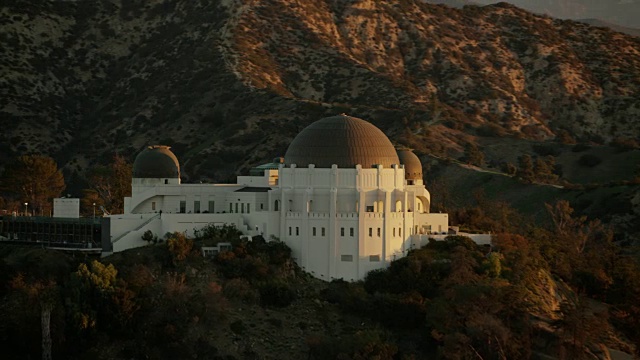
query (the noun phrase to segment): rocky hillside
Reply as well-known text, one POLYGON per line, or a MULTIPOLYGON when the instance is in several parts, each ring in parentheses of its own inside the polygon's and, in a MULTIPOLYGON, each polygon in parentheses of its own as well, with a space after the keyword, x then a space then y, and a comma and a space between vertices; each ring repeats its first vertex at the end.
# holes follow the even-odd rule
MULTIPOLYGON (((554 17, 569 19, 580 19, 595 18, 626 27, 640 28, 640 23, 639 19, 640 11, 640 1, 636 0, 506 0, 510 3, 533 12, 547 14, 554 17)), ((475 0, 474 3, 485 4, 490 4, 500 2, 495 0, 475 0)))
POLYGON ((146 143, 172 144, 189 179, 227 179, 234 173, 283 153, 292 137, 307 124, 327 115, 343 112, 368 119, 385 130, 393 140, 426 152, 458 156, 466 142, 485 137, 514 137, 545 142, 567 133, 581 141, 609 142, 617 138, 634 138, 640 129, 640 39, 583 24, 537 16, 506 4, 458 9, 411 0, 394 2, 325 0, 317 2, 273 0, 267 1, 231 0, 218 2, 169 0, 165 1, 34 2, 18 0, 2 7, 0 42, 7 55, 0 59, 0 109, 4 127, 1 138, 3 160, 28 151, 52 154, 69 173, 81 173, 89 165, 106 161, 115 151, 133 157, 146 143))

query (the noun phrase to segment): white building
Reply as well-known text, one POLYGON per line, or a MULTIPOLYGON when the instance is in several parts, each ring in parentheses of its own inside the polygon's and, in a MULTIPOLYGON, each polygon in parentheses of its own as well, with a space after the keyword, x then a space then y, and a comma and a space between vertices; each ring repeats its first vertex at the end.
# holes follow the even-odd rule
POLYGON ((367 121, 343 115, 318 120, 300 132, 290 145, 284 158, 252 169, 250 176, 238 176, 236 184, 181 184, 179 162, 167 146, 151 146, 139 154, 134 163, 131 197, 125 199, 124 215, 110 215, 111 247, 106 253, 146 245, 140 236, 149 229, 158 236, 175 231, 193 234, 193 230, 211 224, 233 224, 247 235, 263 235, 267 240, 274 236, 290 246, 298 265, 318 278, 328 280, 339 278, 351 281, 362 279, 368 271, 388 266, 389 262, 404 255, 413 247, 420 246, 430 237, 441 237, 449 231, 447 214, 430 213, 430 195, 423 183, 421 162, 410 150, 396 150, 384 133, 367 121))

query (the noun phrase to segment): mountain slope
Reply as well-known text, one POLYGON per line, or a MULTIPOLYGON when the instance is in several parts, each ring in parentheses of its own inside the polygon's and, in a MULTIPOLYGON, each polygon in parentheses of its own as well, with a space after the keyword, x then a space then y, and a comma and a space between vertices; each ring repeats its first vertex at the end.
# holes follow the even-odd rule
POLYGON ((582 140, 609 141, 618 137, 634 137, 639 133, 640 39, 578 23, 537 16, 506 4, 458 9, 409 0, 392 3, 369 1, 266 1, 230 0, 214 4, 173 0, 138 3, 105 0, 97 3, 54 2, 37 5, 21 0, 1 9, 4 21, 0 38, 9 55, 0 64, 2 86, 1 115, 5 128, 2 137, 4 160, 19 153, 36 151, 54 155, 69 172, 81 172, 96 161, 106 161, 115 150, 131 157, 146 143, 172 144, 190 178, 226 179, 236 172, 283 153, 289 141, 303 126, 324 116, 343 112, 369 119, 392 136, 393 140, 430 152, 455 155, 472 136, 512 136, 545 141, 564 131, 582 140))
MULTIPOLYGON (((547 14, 551 16, 566 19, 574 19, 595 18, 609 22, 621 26, 636 28, 640 28, 640 23, 637 16, 640 15, 640 1, 636 0, 600 0, 596 1, 592 0, 507 0, 507 2, 536 13, 547 14)), ((476 0, 475 3, 486 4, 490 4, 500 2, 493 0, 476 0)))

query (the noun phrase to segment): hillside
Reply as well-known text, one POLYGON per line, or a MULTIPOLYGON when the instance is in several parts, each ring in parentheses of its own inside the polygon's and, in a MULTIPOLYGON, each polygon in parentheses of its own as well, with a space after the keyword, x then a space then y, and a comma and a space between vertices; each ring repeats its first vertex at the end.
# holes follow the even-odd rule
MULTIPOLYGON (((49 308, 52 358, 79 359, 170 359, 183 358, 234 359, 411 359, 440 358, 449 359, 490 358, 500 352, 504 358, 583 358, 608 359, 616 350, 631 354, 638 336, 635 297, 640 291, 637 264, 620 258, 615 267, 599 275, 603 261, 592 261, 586 266, 578 259, 570 287, 562 278, 564 265, 577 261, 568 254, 556 257, 541 238, 504 234, 496 238, 493 253, 466 238, 457 236, 429 244, 392 263, 389 268, 371 272, 363 282, 350 283, 340 280, 327 282, 315 279, 294 264, 289 248, 279 242, 240 241, 235 230, 221 237, 220 229, 210 227, 193 241, 180 234, 168 234, 167 240, 100 259, 42 249, 0 245, 0 316, 0 344, 10 359, 40 358, 43 313, 49 308), (202 258, 200 246, 220 241, 232 241, 233 250, 220 253, 214 258, 202 258), (586 275, 597 275, 585 289, 593 296, 608 298, 608 304, 576 295, 572 287, 586 275), (606 289, 599 288, 609 275, 614 275, 606 289)), ((603 243, 598 239, 587 248, 585 255, 601 254, 603 243)))
MULTIPOLYGON (((637 18, 640 13, 640 2, 636 0, 600 0, 596 1, 590 0, 508 0, 507 2, 536 13, 547 14, 551 16, 566 19, 577 19, 594 18, 614 24, 634 28, 640 28, 640 23, 637 18)), ((475 0, 474 3, 485 4, 498 3, 499 1, 492 0, 475 0)))
POLYGON ((3 159, 34 151, 53 155, 70 175, 107 158, 116 151, 131 157, 146 143, 172 144, 189 179, 225 179, 238 171, 284 153, 290 139, 307 124, 323 116, 345 112, 368 119, 385 130, 392 139, 431 153, 459 154, 462 144, 479 136, 517 137, 541 141, 550 141, 566 131, 579 140, 608 142, 616 138, 634 138, 639 131, 640 39, 583 24, 534 15, 507 4, 459 9, 409 0, 394 3, 367 1, 326 1, 316 2, 235 0, 216 3, 171 0, 139 3, 108 1, 93 3, 16 1, 2 8, 1 45, 9 51, 0 63, 2 98, 0 107, 5 128, 1 135, 3 159))

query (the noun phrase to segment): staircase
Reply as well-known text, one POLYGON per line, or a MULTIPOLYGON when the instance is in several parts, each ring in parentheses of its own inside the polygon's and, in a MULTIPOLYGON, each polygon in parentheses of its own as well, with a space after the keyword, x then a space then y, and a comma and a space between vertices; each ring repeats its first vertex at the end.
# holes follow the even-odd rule
POLYGON ((152 221, 156 219, 160 218, 161 214, 160 213, 148 219, 141 224, 135 228, 122 234, 113 240, 112 243, 115 243, 130 233, 136 231, 138 231, 148 224, 152 221))

